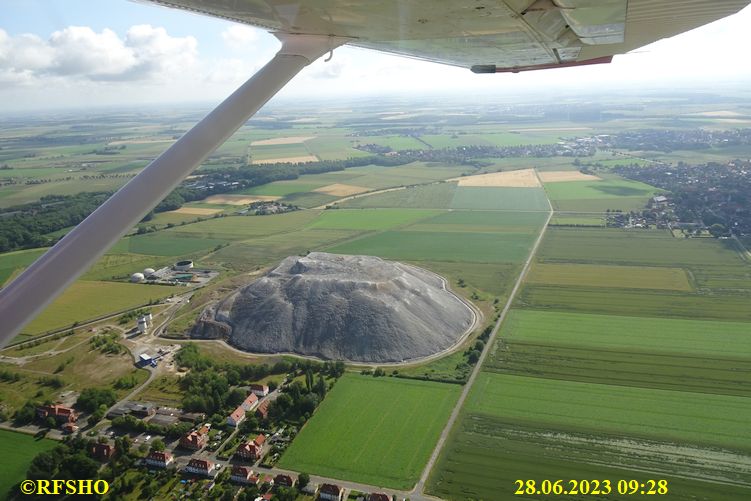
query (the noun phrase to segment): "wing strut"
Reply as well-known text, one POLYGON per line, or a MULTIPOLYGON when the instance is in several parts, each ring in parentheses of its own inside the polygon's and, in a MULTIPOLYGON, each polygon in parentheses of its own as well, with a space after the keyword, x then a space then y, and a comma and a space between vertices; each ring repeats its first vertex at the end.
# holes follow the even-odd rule
POLYGON ((104 203, 0 292, 0 348, 5 346, 29 322, 165 197, 189 174, 307 65, 350 39, 330 36, 277 34, 283 45, 274 58, 209 114, 104 203))

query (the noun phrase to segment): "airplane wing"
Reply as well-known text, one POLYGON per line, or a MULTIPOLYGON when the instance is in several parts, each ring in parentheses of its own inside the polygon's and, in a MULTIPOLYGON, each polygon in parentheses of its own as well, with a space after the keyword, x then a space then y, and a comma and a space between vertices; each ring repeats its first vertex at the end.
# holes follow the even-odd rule
POLYGON ((737 12, 750 3, 746 0, 407 0, 143 0, 149 2, 243 23, 277 32, 335 36, 352 38, 351 45, 467 68, 479 73, 502 71, 520 71, 609 62, 613 55, 622 54, 655 41, 687 31, 737 12))

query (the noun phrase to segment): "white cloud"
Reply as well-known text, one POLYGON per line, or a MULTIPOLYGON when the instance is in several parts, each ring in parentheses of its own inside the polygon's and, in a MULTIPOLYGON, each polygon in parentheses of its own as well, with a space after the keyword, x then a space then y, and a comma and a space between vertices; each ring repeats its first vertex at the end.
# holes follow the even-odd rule
POLYGON ((137 80, 156 80, 185 70, 195 63, 197 56, 197 40, 193 37, 171 37, 164 29, 147 25, 138 25, 130 28, 124 39, 108 28, 98 33, 88 27, 73 26, 54 32, 46 42, 36 35, 24 34, 12 37, 0 29, 0 75, 25 80, 37 78, 66 77, 88 80, 132 81, 137 80))
POLYGON ((237 24, 233 24, 225 29, 221 34, 222 39, 229 48, 239 51, 253 47, 259 39, 260 30, 245 25, 237 24))

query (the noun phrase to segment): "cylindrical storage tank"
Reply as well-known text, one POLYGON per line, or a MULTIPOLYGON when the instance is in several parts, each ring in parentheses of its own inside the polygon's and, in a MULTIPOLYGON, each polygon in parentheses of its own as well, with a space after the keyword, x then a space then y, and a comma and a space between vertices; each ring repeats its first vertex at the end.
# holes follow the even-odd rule
POLYGON ((155 272, 156 271, 152 268, 146 268, 145 270, 144 268, 143 274, 148 277, 149 275, 153 275, 155 272))
POLYGON ((143 273, 135 273, 131 275, 130 280, 131 282, 136 283, 144 281, 145 277, 143 273))
POLYGON ((189 260, 186 260, 175 263, 174 267, 172 268, 176 271, 187 271, 193 268, 193 262, 189 260))

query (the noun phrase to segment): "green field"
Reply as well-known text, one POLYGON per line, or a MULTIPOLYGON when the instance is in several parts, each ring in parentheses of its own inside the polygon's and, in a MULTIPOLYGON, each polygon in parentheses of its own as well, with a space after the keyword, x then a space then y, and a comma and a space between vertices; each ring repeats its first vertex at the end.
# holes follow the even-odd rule
POLYGON ((415 484, 458 397, 461 387, 457 385, 391 378, 377 378, 355 375, 346 375, 340 379, 311 419, 301 431, 279 462, 280 467, 343 479, 399 489, 409 489, 415 484))
POLYGON ((585 346, 593 349, 629 352, 677 354, 716 359, 751 359, 751 337, 749 333, 749 324, 740 322, 726 322, 657 318, 648 318, 524 310, 512 310, 503 327, 503 342, 522 342, 530 344, 544 344, 554 346, 585 346))
POLYGON ((367 230, 384 230, 404 225, 439 214, 437 211, 419 210, 382 209, 366 210, 351 210, 342 209, 325 211, 309 226, 309 228, 367 230))
POLYGON ((110 249, 110 253, 130 253, 157 256, 181 256, 201 251, 207 251, 216 246, 227 243, 224 239, 200 238, 168 231, 161 231, 155 233, 133 236, 121 240, 110 249))
POLYGON ((7 253, 0 255, 0 287, 12 276, 17 272, 20 271, 32 263, 47 250, 45 249, 32 249, 7 253))
POLYGON ((608 209, 613 210, 636 210, 644 208, 649 198, 655 194, 664 191, 652 186, 635 181, 616 178, 597 181, 574 181, 547 183, 544 186, 551 201, 556 210, 566 211, 603 212, 608 209))
POLYGON ((326 185, 326 183, 304 183, 296 181, 277 181, 271 183, 246 189, 236 193, 246 194, 272 196, 278 196, 283 197, 295 193, 309 192, 326 185))
POLYGON ((740 321, 751 321, 751 311, 747 307, 750 297, 743 295, 709 295, 698 293, 689 293, 674 291, 638 290, 538 285, 527 284, 517 297, 516 306, 545 310, 553 310, 639 316, 662 317, 677 317, 740 321))
POLYGON ((296 193, 285 196, 279 201, 289 204, 305 208, 314 208, 323 206, 342 197, 340 197, 317 192, 308 192, 306 193, 296 193))
POLYGON ((462 287, 458 280, 462 280, 466 287, 473 288, 485 293, 501 298, 506 297, 518 276, 521 268, 521 263, 480 263, 433 261, 414 261, 415 265, 429 269, 442 276, 451 280, 451 287, 458 291, 462 287))
POLYGON ((605 219, 603 215, 589 214, 565 213, 556 213, 551 219, 551 225, 562 225, 585 226, 605 226, 605 219))
POLYGON ((327 247, 356 237, 362 233, 354 230, 309 229, 263 237, 233 243, 204 259, 207 264, 219 264, 228 266, 236 271, 252 270, 264 266, 277 264, 279 260, 291 255, 303 255, 310 251, 324 251, 327 247))
POLYGON ((676 239, 666 230, 632 230, 589 228, 567 228, 553 227, 548 230, 539 251, 539 259, 544 262, 602 263, 607 264, 674 266, 679 265, 744 264, 736 249, 726 242, 713 239, 676 239))
MULTIPOLYGON (((271 235, 279 233, 290 232, 304 227, 316 218, 320 214, 316 211, 296 211, 277 215, 261 216, 231 216, 218 218, 178 227, 155 234, 171 240, 182 238, 188 239, 198 242, 208 239, 212 241, 225 241, 240 240, 271 235)), ((205 249, 210 245, 204 245, 205 249)))
POLYGON ((0 470, 2 474, 0 478, 0 496, 5 496, 15 484, 25 479, 27 470, 35 456, 41 452, 54 448, 59 443, 48 439, 36 439, 29 435, 4 430, 0 430, 0 442, 3 446, 3 453, 0 457, 0 470))
POLYGON ((531 270, 527 280, 531 284, 564 285, 621 288, 654 289, 685 291, 694 290, 685 271, 679 268, 600 265, 594 265, 570 263, 562 264, 543 264, 537 263, 531 270))
POLYGON ((281 158, 307 156, 311 154, 304 143, 294 143, 292 144, 264 145, 260 146, 251 146, 249 151, 253 161, 281 158))
POLYGON ((469 232, 498 232, 529 233, 538 234, 547 217, 546 213, 532 212, 490 211, 479 211, 457 210, 449 212, 444 212, 434 217, 409 226, 409 231, 446 231, 469 232))
POLYGON ((456 209, 501 210, 524 211, 549 211, 550 209, 544 190, 540 188, 517 188, 495 187, 474 187, 458 186, 449 207, 456 209))
POLYGON ((345 208, 409 208, 442 209, 449 208, 457 187, 456 183, 438 183, 391 191, 368 196, 358 197, 344 202, 340 205, 345 208))
POLYGON ((733 396, 599 384, 481 372, 465 404, 465 412, 525 422, 553 429, 568 429, 598 433, 629 435, 645 438, 712 445, 747 451, 751 451, 751 438, 746 431, 751 415, 751 399, 733 396))
POLYGON ((534 240, 534 235, 529 233, 489 233, 409 231, 388 231, 374 235, 365 237, 338 245, 327 251, 340 254, 357 254, 374 255, 388 259, 423 261, 437 261, 487 263, 520 262, 524 261, 534 240))
POLYGON ((605 179, 597 181, 573 181, 545 183, 545 188, 552 201, 565 200, 594 199, 632 197, 649 197, 662 190, 647 184, 625 179, 605 179))
POLYGON ((627 500, 635 496, 619 496, 616 490, 618 481, 636 479, 642 483, 650 479, 669 479, 669 500, 678 501, 747 500, 751 491, 747 486, 750 479, 743 459, 732 453, 713 453, 707 449, 656 441, 625 439, 618 435, 597 437, 590 434, 567 431, 552 433, 549 427, 535 427, 522 423, 476 414, 461 416, 426 486, 427 492, 453 501, 480 500, 506 500, 522 498, 553 500, 562 496, 514 496, 517 487, 516 480, 534 479, 539 487, 543 481, 564 479, 563 488, 572 489, 569 479, 610 480, 614 492, 606 497, 591 495, 565 495, 566 500, 584 501, 594 499, 627 500))
POLYGON ((179 291, 176 287, 112 282, 78 281, 72 285, 29 324, 23 329, 22 333, 29 334, 38 334, 53 329, 67 327, 75 322, 87 320, 113 312, 131 308, 164 298, 179 291))

